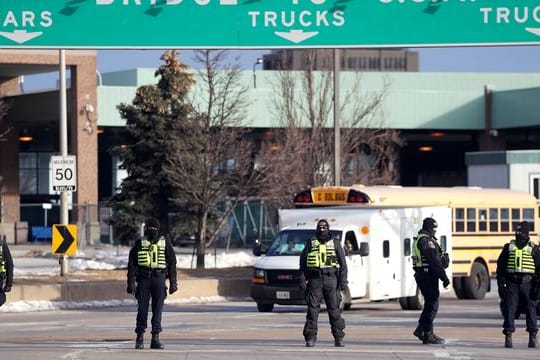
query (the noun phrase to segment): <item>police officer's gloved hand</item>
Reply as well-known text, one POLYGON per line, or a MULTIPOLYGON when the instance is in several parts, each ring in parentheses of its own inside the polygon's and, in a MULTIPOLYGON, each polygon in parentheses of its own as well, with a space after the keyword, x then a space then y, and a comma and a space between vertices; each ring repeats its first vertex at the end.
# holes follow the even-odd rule
POLYGON ((11 291, 11 285, 6 285, 3 290, 4 293, 7 293, 11 291))
POLYGON ((446 288, 449 286, 450 282, 448 278, 446 277, 443 281, 443 287, 446 288))
POLYGON ((133 294, 134 296, 135 292, 135 284, 133 283, 128 283, 127 289, 127 293, 129 294, 133 294))
POLYGON ((347 288, 347 283, 341 283, 341 281, 338 285, 338 290, 343 291, 345 291, 347 288))
POLYGON ((447 253, 443 253, 441 257, 441 263, 444 269, 448 268, 450 263, 449 256, 449 254, 447 253))
POLYGON ((176 283, 172 283, 169 288, 169 294, 171 294, 175 293, 178 289, 178 285, 176 283))

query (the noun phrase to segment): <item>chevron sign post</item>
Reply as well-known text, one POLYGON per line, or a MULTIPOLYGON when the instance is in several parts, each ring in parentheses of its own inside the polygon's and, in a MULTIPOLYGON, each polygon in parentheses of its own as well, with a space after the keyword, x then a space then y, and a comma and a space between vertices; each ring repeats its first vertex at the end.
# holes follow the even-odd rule
POLYGON ((536 0, 89 0, 67 1, 0 0, 0 48, 174 48, 281 48, 294 47, 315 48, 464 46, 481 45, 540 44, 540 3, 536 0))
POLYGON ((52 253, 56 255, 76 255, 77 247, 77 225, 64 225, 57 224, 53 225, 52 238, 52 253))

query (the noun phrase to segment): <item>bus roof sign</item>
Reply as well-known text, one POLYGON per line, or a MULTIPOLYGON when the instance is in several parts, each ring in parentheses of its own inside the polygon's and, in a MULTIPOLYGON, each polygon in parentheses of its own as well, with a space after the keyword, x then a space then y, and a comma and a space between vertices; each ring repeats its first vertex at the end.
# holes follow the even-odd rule
POLYGON ((168 48, 172 47, 193 48, 276 48, 299 47, 311 48, 358 47, 406 47, 540 44, 540 6, 536 1, 480 0, 369 0, 342 2, 331 0, 261 0, 251 1, 229 0, 119 0, 52 1, 19 0, 2 2, 0 9, 0 48, 168 48))

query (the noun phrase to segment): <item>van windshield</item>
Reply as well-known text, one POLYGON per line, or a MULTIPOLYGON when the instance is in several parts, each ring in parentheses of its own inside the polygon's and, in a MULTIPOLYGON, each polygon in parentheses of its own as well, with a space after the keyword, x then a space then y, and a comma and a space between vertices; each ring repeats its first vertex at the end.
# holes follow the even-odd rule
MULTIPOLYGON (((282 256, 293 255, 300 256, 305 246, 306 242, 315 236, 315 230, 284 230, 279 233, 267 251, 265 256, 282 256)), ((340 239, 342 231, 331 231, 332 236, 335 238, 340 239)))

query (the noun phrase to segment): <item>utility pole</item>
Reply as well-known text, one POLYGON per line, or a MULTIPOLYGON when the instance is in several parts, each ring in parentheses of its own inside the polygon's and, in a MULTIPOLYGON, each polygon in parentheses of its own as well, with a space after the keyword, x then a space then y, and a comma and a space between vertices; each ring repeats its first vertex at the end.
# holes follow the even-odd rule
POLYGON ((339 79, 340 75, 340 49, 335 48, 333 49, 334 55, 333 83, 334 89, 334 102, 333 106, 334 114, 334 186, 340 186, 341 168, 341 151, 340 147, 341 143, 340 136, 340 91, 339 93, 340 83, 339 79))

